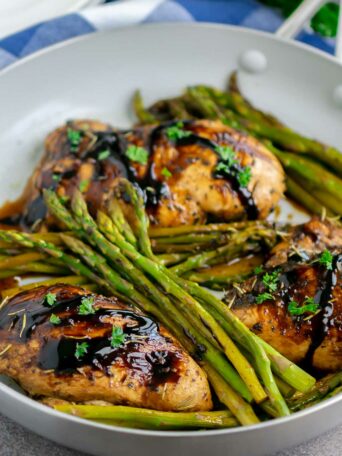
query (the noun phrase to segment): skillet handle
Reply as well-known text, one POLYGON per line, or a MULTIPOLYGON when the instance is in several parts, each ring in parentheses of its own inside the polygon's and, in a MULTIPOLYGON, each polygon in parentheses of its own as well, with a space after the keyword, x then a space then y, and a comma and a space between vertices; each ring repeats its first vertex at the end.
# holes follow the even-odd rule
MULTIPOLYGON (((303 27, 306 22, 311 18, 326 1, 327 0, 304 0, 300 5, 294 12, 281 26, 276 32, 275 35, 282 38, 286 39, 290 39, 297 35, 303 27)), ((338 31, 336 39, 336 44, 335 55, 338 61, 342 63, 342 14, 340 14, 339 19, 338 31)), ((342 12, 342 0, 339 0, 338 2, 342 12)))

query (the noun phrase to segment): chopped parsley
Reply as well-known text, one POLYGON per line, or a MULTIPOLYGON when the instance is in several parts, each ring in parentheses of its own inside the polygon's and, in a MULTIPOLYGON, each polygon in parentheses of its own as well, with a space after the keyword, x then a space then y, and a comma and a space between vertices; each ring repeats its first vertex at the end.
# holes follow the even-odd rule
POLYGON ((54 173, 52 176, 52 180, 56 182, 59 182, 61 178, 61 175, 59 174, 54 173))
POLYGON ((303 306, 299 306, 299 304, 297 301, 291 300, 288 306, 288 312, 293 316, 298 316, 308 312, 313 314, 316 313, 319 307, 319 304, 314 301, 314 298, 308 297, 304 300, 303 306))
POLYGON ((71 198, 67 195, 61 195, 63 196, 59 196, 60 203, 61 202, 64 206, 70 199, 71 198))
POLYGON ((332 270, 333 266, 332 265, 333 260, 333 256, 331 252, 325 249, 317 261, 322 265, 328 270, 332 270))
POLYGON ((56 300, 57 298, 55 293, 47 293, 44 298, 46 303, 50 306, 53 306, 56 302, 56 300))
POLYGON ((250 181, 251 177, 251 168, 248 166, 247 166, 242 169, 242 170, 238 172, 237 177, 237 179, 241 187, 247 187, 250 181))
POLYGON ((88 351, 89 344, 86 342, 82 342, 84 343, 77 343, 76 345, 75 356, 78 360, 84 357, 84 356, 88 351))
POLYGON ((104 150, 100 152, 99 152, 98 156, 98 160, 101 161, 105 160, 106 159, 110 156, 110 151, 108 150, 104 150))
POLYGON ((112 330, 111 339, 111 347, 113 348, 117 348, 122 345, 125 340, 126 337, 121 327, 113 326, 112 330))
POLYGON ((242 168, 238 167, 239 163, 236 158, 234 150, 230 147, 226 145, 217 145, 215 148, 216 153, 220 156, 220 160, 217 165, 215 169, 216 173, 222 171, 235 177, 241 187, 246 187, 250 181, 251 177, 251 168, 248 166, 242 168))
POLYGON ((235 153, 233 149, 230 147, 226 145, 216 145, 215 150, 218 154, 222 160, 228 167, 229 168, 233 165, 238 163, 238 162, 235 157, 235 153))
POLYGON ((257 266, 254 268, 254 273, 257 274, 261 274, 259 273, 263 272, 263 266, 261 265, 257 266))
POLYGON ((90 182, 89 179, 84 179, 86 180, 81 180, 79 184, 79 189, 82 194, 87 189, 90 182))
POLYGON ((176 141, 179 139, 190 136, 192 133, 183 129, 184 125, 183 122, 177 122, 175 125, 171 126, 166 129, 166 133, 167 137, 171 140, 176 141))
POLYGON ((140 147, 135 145, 131 145, 127 148, 126 152, 126 156, 132 161, 143 165, 147 164, 148 160, 148 154, 147 150, 142 147, 140 147))
POLYGON ((218 172, 221 171, 228 173, 230 173, 230 166, 227 164, 223 162, 219 162, 214 170, 218 172))
POLYGON ((87 315, 94 314, 96 311, 93 306, 94 304, 94 297, 90 296, 92 297, 83 297, 81 300, 81 305, 79 306, 78 313, 80 315, 87 315))
POLYGON ((277 288, 279 279, 279 272, 276 270, 271 273, 265 273, 262 279, 262 281, 266 289, 270 292, 275 292, 277 288))
POLYGON ((172 177, 172 173, 165 167, 161 170, 161 174, 165 177, 167 178, 172 177))
POLYGON ((274 300, 274 298, 271 293, 267 292, 266 292, 259 294, 256 298, 256 302, 257 304, 261 304, 265 301, 270 300, 274 300))
POLYGON ((79 150, 78 149, 82 136, 82 132, 77 130, 74 130, 70 128, 68 128, 67 133, 67 137, 70 144, 70 146, 71 152, 75 153, 79 150))
POLYGON ((61 319, 56 315, 55 314, 51 314, 49 322, 50 321, 53 325, 57 325, 61 323, 61 319))

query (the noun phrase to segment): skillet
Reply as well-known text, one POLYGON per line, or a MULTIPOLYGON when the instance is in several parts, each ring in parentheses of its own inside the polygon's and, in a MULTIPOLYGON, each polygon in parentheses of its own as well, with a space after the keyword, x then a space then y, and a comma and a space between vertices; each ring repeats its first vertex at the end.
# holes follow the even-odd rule
MULTIPOLYGON (((342 67, 334 58, 301 44, 289 42, 267 34, 234 27, 205 24, 166 24, 141 26, 82 37, 51 48, 10 67, 0 74, 0 180, 0 203, 18 195, 42 151, 42 141, 46 133, 67 119, 77 117, 97 117, 121 127, 128 126, 134 119, 130 109, 131 95, 136 88, 141 87, 148 103, 178 93, 186 85, 205 83, 223 87, 230 72, 238 67, 242 91, 257 105, 274 114, 299 131, 342 149, 342 104, 341 99, 342 67)), ((342 422, 342 397, 338 396, 289 417, 266 422, 255 426, 223 430, 180 432, 147 431, 114 427, 89 422, 54 411, 26 397, 13 382, 3 377, 0 382, 0 411, 32 431, 64 445, 96 455, 162 454, 168 456, 177 452, 183 454, 191 452, 200 456, 210 454, 249 455, 254 456, 271 453, 306 440, 342 422)), ((294 30, 290 23, 280 32, 289 36, 294 30)), ((297 214, 295 222, 302 221, 297 214)))

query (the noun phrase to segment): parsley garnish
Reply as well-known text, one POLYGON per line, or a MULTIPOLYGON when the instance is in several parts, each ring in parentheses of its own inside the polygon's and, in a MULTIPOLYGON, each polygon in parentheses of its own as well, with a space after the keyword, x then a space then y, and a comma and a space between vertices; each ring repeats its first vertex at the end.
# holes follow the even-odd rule
POLYGON ((223 162, 219 162, 214 170, 218 172, 221 171, 228 173, 230 172, 230 166, 227 164, 223 162))
POLYGON ((135 145, 131 145, 127 148, 126 153, 127 156, 131 161, 139 163, 143 165, 147 164, 148 160, 148 154, 147 150, 142 147, 140 147, 135 145))
POLYGON ((235 164, 238 164, 238 162, 235 158, 235 154, 234 150, 230 147, 226 145, 216 145, 215 150, 228 167, 230 167, 235 164))
POLYGON ((61 178, 61 175, 59 174, 53 174, 52 176, 52 180, 56 182, 59 182, 61 178))
POLYGON ((110 156, 110 151, 108 150, 104 150, 100 152, 99 152, 98 156, 98 160, 101 161, 105 160, 106 159, 110 156))
POLYGON ((89 344, 86 342, 82 342, 84 343, 77 343, 76 345, 75 356, 78 360, 82 358, 88 351, 89 344))
POLYGON ((51 314, 49 322, 50 321, 53 325, 57 325, 61 323, 61 319, 56 315, 55 314, 51 314))
POLYGON ((89 179, 84 179, 86 180, 81 180, 79 184, 79 189, 82 194, 87 188, 90 182, 89 179))
POLYGON ((275 292, 276 291, 279 279, 278 275, 278 271, 277 270, 270 273, 265 273, 262 279, 262 281, 268 291, 273 292, 275 292))
POLYGON ((254 268, 254 273, 257 274, 261 274, 259 273, 263 272, 263 266, 261 265, 257 266, 254 268))
POLYGON ((172 173, 165 167, 161 170, 161 174, 167 178, 172 177, 172 173))
POLYGON ((166 129, 166 134, 169 139, 175 141, 182 138, 190 136, 192 133, 183 129, 184 125, 183 122, 177 122, 175 125, 171 126, 166 129))
POLYGON ((56 294, 54 293, 47 293, 44 298, 46 303, 50 306, 53 306, 56 302, 56 294))
POLYGON ((59 196, 60 203, 61 202, 64 206, 70 199, 71 198, 67 195, 61 195, 63 196, 59 196))
POLYGON ((242 169, 242 170, 238 172, 237 177, 239 183, 241 187, 247 187, 248 183, 250 182, 251 176, 251 168, 248 166, 247 166, 242 169))
POLYGON ((121 327, 113 326, 112 330, 111 341, 111 347, 113 348, 117 348, 121 345, 122 345, 125 340, 126 337, 121 327))
POLYGON ((94 304, 94 297, 82 297, 81 301, 81 305, 79 306, 78 313, 80 315, 85 315, 94 314, 96 311, 93 306, 94 304))
POLYGON ((288 306, 288 312, 293 316, 303 315, 304 313, 309 312, 314 314, 318 310, 319 306, 314 300, 314 298, 308 297, 304 300, 304 301, 303 305, 299 307, 299 305, 297 301, 291 300, 288 306))
POLYGON ((70 145, 71 152, 75 153, 78 151, 78 147, 81 140, 82 134, 82 132, 77 130, 74 130, 70 128, 68 128, 67 133, 67 135, 70 145))
POLYGON ((322 265, 328 270, 332 270, 333 266, 332 265, 333 260, 333 256, 331 252, 325 249, 317 261, 322 265))
POLYGON ((261 304, 265 301, 270 300, 274 300, 274 298, 271 293, 267 292, 266 292, 259 294, 256 298, 256 302, 257 304, 261 304))
POLYGON ((251 167, 247 166, 240 169, 235 166, 239 164, 238 160, 235 158, 235 154, 234 150, 230 147, 226 145, 217 145, 215 148, 216 153, 220 156, 221 161, 216 165, 215 171, 222 171, 226 173, 236 177, 240 186, 246 188, 251 178, 251 167))

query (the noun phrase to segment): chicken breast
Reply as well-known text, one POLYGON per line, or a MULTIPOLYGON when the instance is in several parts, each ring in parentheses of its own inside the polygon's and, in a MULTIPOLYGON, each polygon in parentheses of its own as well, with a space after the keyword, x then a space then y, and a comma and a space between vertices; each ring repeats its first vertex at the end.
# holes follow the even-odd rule
POLYGON ((51 397, 78 402, 99 400, 114 404, 121 404, 167 411, 197 411, 210 410, 212 406, 210 389, 204 372, 170 334, 167 330, 145 315, 124 305, 114 298, 108 298, 90 293, 80 288, 67 285, 60 284, 49 287, 41 287, 18 294, 2 305, 0 312, 0 373, 14 378, 30 395, 51 397))
POLYGON ((61 197, 71 197, 76 186, 83 192, 93 214, 111 198, 118 177, 127 177, 141 187, 145 194, 147 211, 153 224, 163 226, 203 223, 208 219, 225 220, 265 218, 278 202, 284 192, 284 173, 278 161, 266 147, 253 138, 238 132, 218 121, 188 121, 184 124, 168 123, 157 126, 138 127, 127 131, 119 131, 99 122, 87 120, 72 122, 52 132, 46 139, 44 156, 29 182, 22 200, 24 204, 21 213, 9 219, 8 214, 1 214, 6 223, 18 223, 26 230, 37 230, 43 223, 50 226, 56 222, 48 216, 42 196, 43 188, 54 188, 61 197))
POLYGON ((294 228, 290 236, 276 246, 273 250, 264 273, 249 279, 235 288, 228 290, 225 299, 230 305, 235 314, 253 331, 284 355, 296 363, 302 363, 308 367, 328 371, 334 371, 342 368, 342 233, 339 225, 333 222, 314 219, 305 224, 294 228))

